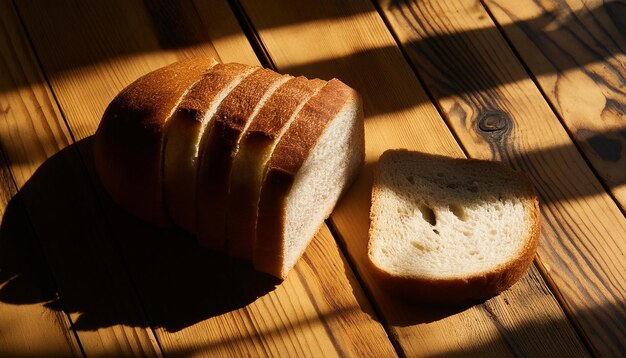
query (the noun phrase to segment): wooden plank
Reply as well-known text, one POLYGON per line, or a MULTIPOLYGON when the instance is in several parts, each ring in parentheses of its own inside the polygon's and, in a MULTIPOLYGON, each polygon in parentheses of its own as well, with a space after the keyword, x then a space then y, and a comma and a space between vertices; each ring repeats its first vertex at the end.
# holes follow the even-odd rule
MULTIPOLYGON (((0 155, 0 214, 2 221, 0 228, 0 356, 80 356, 81 352, 67 315, 62 308, 62 303, 41 250, 38 245, 22 201, 16 194, 15 185, 4 157, 0 155)), ((15 94, 6 92, 0 95, 0 101, 5 102, 15 94)), ((8 78, 1 78, 0 81, 4 81, 8 78)))
POLYGON ((316 251, 308 253, 289 278, 274 290, 275 282, 251 272, 242 265, 232 265, 222 257, 198 249, 192 239, 181 233, 156 229, 129 216, 116 207, 103 192, 93 171, 91 160, 91 137, 109 100, 125 85, 142 74, 177 59, 194 55, 216 56, 222 60, 259 64, 226 2, 197 3, 197 9, 189 2, 142 3, 122 1, 92 4, 87 9, 80 1, 62 7, 32 1, 18 3, 39 56, 71 129, 77 138, 86 138, 78 142, 78 147, 91 175, 110 225, 133 278, 147 314, 165 353, 177 356, 197 355, 218 356, 296 355, 359 356, 364 352, 382 356, 394 355, 393 348, 363 293, 344 264, 338 248, 326 230, 321 233, 315 243, 316 251), (66 33, 65 28, 81 28, 80 32, 66 33), (353 324, 358 324, 359 334, 354 334, 353 324), (116 16, 123 9, 124 17, 116 16))
POLYGON ((347 251, 404 353, 408 356, 455 354, 468 354, 498 356, 516 354, 559 354, 585 355, 565 315, 534 267, 513 289, 480 305, 446 310, 403 303, 390 297, 373 282, 366 268, 366 253, 369 203, 371 184, 371 170, 379 155, 387 148, 400 147, 460 157, 463 153, 420 85, 373 6, 368 1, 312 1, 259 3, 252 1, 243 1, 244 7, 273 61, 281 71, 325 78, 336 76, 358 90, 363 95, 366 118, 366 168, 357 182, 332 215, 332 221, 345 245, 347 251))
POLYGON ((541 94, 520 64, 484 8, 469 0, 457 0, 445 2, 425 1, 398 4, 381 0, 381 7, 416 68, 440 106, 446 118, 471 157, 506 161, 511 165, 528 173, 534 182, 541 199, 543 237, 538 250, 539 259, 563 300, 563 304, 597 353, 613 356, 625 348, 626 334, 623 329, 626 317, 625 297, 626 287, 626 261, 622 259, 626 248, 626 222, 619 209, 597 180, 541 94), (489 120, 493 120, 492 128, 480 129, 489 120))
MULTIPOLYGON (((143 353, 152 354, 157 351, 150 330, 146 330, 142 319, 126 313, 140 311, 125 273, 114 266, 116 262, 120 265, 119 257, 105 254, 105 250, 85 239, 94 239, 98 236, 82 208, 82 203, 96 198, 80 195, 80 188, 90 187, 84 172, 76 169, 81 167, 79 158, 71 154, 54 154, 70 144, 70 137, 29 45, 14 8, 9 1, 1 1, 2 31, 2 100, 3 113, 0 125, 0 137, 7 164, 12 173, 29 217, 63 299, 63 305, 52 301, 40 315, 12 325, 11 335, 22 333, 27 345, 34 350, 59 349, 59 339, 67 340, 72 353, 81 354, 68 322, 64 322, 64 337, 58 337, 59 329, 50 326, 57 324, 53 320, 69 319, 63 312, 63 307, 69 312, 86 354, 133 355, 143 353), (132 320, 138 328, 101 326, 93 327, 98 319, 106 320, 122 316, 132 320), (87 309, 101 310, 107 317, 92 315, 87 309), (39 327, 26 332, 19 328, 32 325, 39 327), (46 319, 52 322, 39 322, 46 319)), ((16 208, 14 213, 6 212, 7 226, 16 225, 12 220, 26 224, 16 208)), ((28 296, 15 298, 22 304, 30 304, 28 296)), ((28 238, 28 225, 22 227, 22 234, 28 238)), ((28 306, 13 311, 26 311, 28 306)), ((7 346, 8 351, 17 347, 7 346)), ((34 250, 33 260, 38 256, 34 250)))
POLYGON ((557 2, 524 0, 515 2, 495 0, 486 0, 485 4, 525 63, 568 130, 600 177, 608 187, 621 207, 622 213, 626 212, 626 93, 625 89, 626 73, 626 8, 621 1, 581 0, 569 0, 557 2))

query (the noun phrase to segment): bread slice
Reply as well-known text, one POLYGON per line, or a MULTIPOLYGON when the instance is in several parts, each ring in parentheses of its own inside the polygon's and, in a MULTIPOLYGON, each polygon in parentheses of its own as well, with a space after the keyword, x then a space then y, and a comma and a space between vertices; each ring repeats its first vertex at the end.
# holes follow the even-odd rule
POLYGON ((381 156, 373 185, 368 255, 374 277, 392 295, 416 300, 443 303, 456 303, 490 297, 508 288, 526 272, 534 258, 539 236, 539 211, 537 197, 528 179, 522 174, 495 162, 448 158, 401 150, 390 150, 381 156))
POLYGON ((225 97, 247 76, 260 68, 241 64, 231 63, 227 64, 218 64, 209 71, 204 78, 194 85, 179 106, 171 121, 168 131, 164 156, 164 194, 169 215, 174 222, 188 232, 195 235, 197 231, 197 223, 196 196, 198 161, 200 142, 205 129, 211 125, 215 114, 225 97))
POLYGON ((315 79, 310 81, 304 77, 298 77, 292 79, 283 85, 271 96, 252 121, 247 131, 243 136, 239 144, 239 150, 234 160, 230 180, 230 187, 227 216, 228 250, 232 257, 251 259, 253 255, 256 236, 255 230, 257 221, 258 201, 269 157, 278 142, 307 101, 322 88, 326 81, 315 79))
POLYGON ((198 175, 198 240, 201 245, 207 248, 219 251, 226 251, 226 213, 228 201, 229 180, 233 159, 237 152, 239 140, 247 128, 251 120, 279 86, 288 80, 291 76, 279 74, 270 70, 259 69, 247 77, 226 97, 216 113, 213 126, 203 134, 198 175))
POLYGON ((103 185, 116 203, 135 216, 161 226, 169 226, 170 222, 167 217, 163 197, 163 172, 162 163, 166 125, 174 111, 189 88, 203 77, 217 62, 212 58, 193 58, 174 63, 149 73, 136 80, 119 93, 111 102, 105 112, 95 135, 94 148, 94 160, 97 172, 103 185))
POLYGON ((312 99, 307 102, 276 147, 268 163, 267 173, 260 195, 256 242, 253 260, 255 268, 280 278, 285 278, 334 207, 342 193, 354 179, 364 160, 364 126, 360 98, 356 92, 338 80, 332 79, 312 99))

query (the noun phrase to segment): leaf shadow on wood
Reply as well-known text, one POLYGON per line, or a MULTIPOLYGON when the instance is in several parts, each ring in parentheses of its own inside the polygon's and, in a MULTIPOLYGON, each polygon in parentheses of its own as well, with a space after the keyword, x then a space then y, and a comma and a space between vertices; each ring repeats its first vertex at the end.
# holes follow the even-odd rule
MULTIPOLYGON (((513 48, 522 54, 541 53, 542 61, 533 61, 532 72, 533 77, 552 74, 562 74, 570 69, 581 69, 601 85, 607 85, 612 91, 620 92, 605 82, 601 76, 582 69, 587 64, 600 63, 613 72, 617 82, 625 80, 617 58, 613 63, 607 61, 616 55, 622 56, 626 47, 626 33, 623 22, 626 17, 626 7, 616 2, 607 2, 590 9, 571 11, 566 4, 560 4, 552 11, 543 12, 541 16, 523 20, 516 19, 515 14, 510 14, 512 21, 497 28, 491 27, 442 34, 451 24, 439 24, 426 20, 432 15, 424 13, 428 6, 409 0, 391 1, 386 11, 404 28, 405 34, 420 35, 420 39, 408 41, 404 47, 415 64, 427 80, 429 87, 433 87, 438 96, 444 97, 477 92, 500 87, 505 84, 527 79, 529 75, 519 64, 507 62, 524 61, 513 55, 493 59, 500 52, 508 52, 511 44, 503 41, 512 34, 527 37, 532 45, 526 48, 522 40, 513 48), (494 69, 483 64, 492 61, 502 69, 494 69), (510 66, 521 70, 506 70, 510 66)), ((479 20, 488 17, 487 11, 480 11, 479 20)))
MULTIPOLYGON (((16 304, 49 302, 45 305, 52 310, 65 310, 72 315, 79 313, 72 326, 78 330, 94 330, 115 325, 144 326, 148 323, 154 328, 162 328, 172 332, 178 331, 201 321, 242 308, 274 289, 279 281, 271 276, 254 271, 250 265, 225 258, 223 255, 199 248, 191 237, 175 230, 163 230, 138 220, 118 208, 103 191, 98 182, 93 183, 100 198, 93 198, 93 189, 86 194, 72 184, 79 180, 89 180, 77 154, 77 144, 64 149, 44 162, 7 206, 0 229, 0 285, 0 301, 16 304), (102 277, 107 274, 90 270, 105 270, 107 261, 111 266, 123 264, 136 291, 110 295, 107 290, 126 289, 130 286, 116 283, 129 277, 107 277, 107 282, 96 282, 93 277, 102 277), (46 258, 52 271, 53 281, 66 302, 62 304, 50 283, 28 291, 21 288, 33 282, 46 282, 47 270, 44 263, 46 258), (123 308, 130 302, 116 302, 111 298, 137 295, 147 320, 134 308, 123 308), (101 262, 91 263, 89 255, 97 255, 99 247, 109 247, 102 252, 101 262), (39 229, 33 234, 30 219, 35 218, 33 225, 39 229), (109 246, 101 244, 102 240, 111 240, 109 246), (93 208, 99 200, 102 207, 93 208), (24 211, 23 201, 28 203, 24 211), (124 312, 133 312, 125 317, 124 312), (69 205, 59 203, 65 200, 69 205)), ((90 159, 92 137, 78 142, 88 168, 93 168, 90 159)))
MULTIPOLYGON (((517 170, 521 170, 529 176, 537 191, 541 204, 552 204, 578 198, 588 198, 623 187, 626 183, 626 172, 622 169, 626 167, 626 127, 602 131, 594 131, 581 129, 577 132, 579 136, 578 147, 571 143, 563 145, 557 145, 529 151, 518 151, 515 147, 515 140, 507 138, 512 130, 505 130, 507 133, 481 131, 478 127, 477 120, 471 125, 485 143, 489 145, 491 154, 491 160, 498 160, 503 162, 517 170), (550 166, 550 170, 545 170, 546 166, 550 166), (589 164, 583 158, 588 159, 589 164), (607 191, 602 184, 606 185, 607 191), (599 170, 599 173, 592 170, 599 170)), ((624 213, 623 203, 614 199, 616 205, 624 213)), ((511 126, 516 125, 509 120, 511 126)))
MULTIPOLYGON (((32 38, 48 78, 67 72, 135 54, 159 52, 165 50, 188 48, 204 44, 211 46, 212 41, 233 35, 226 30, 204 22, 198 8, 190 2, 159 1, 144 1, 142 6, 91 1, 88 8, 75 11, 65 11, 61 5, 52 8, 49 18, 63 18, 71 28, 84 29, 84 34, 79 38, 73 30, 59 33, 55 30, 50 31, 53 37, 45 41, 40 35, 32 38), (105 31, 111 38, 124 38, 124 41, 99 41, 97 47, 92 43, 85 43, 89 37, 101 35, 95 31, 105 31), (82 51, 64 50, 64 44, 82 44, 82 51), (92 29, 95 23, 108 25, 106 29, 92 29), (144 21, 148 29, 137 29, 144 21), (128 13, 128 16, 116 16, 120 13, 128 13), (56 51, 46 51, 51 45, 56 51), (58 58, 58 50, 64 54, 58 58)), ((505 32, 509 28, 518 28, 531 37, 550 55, 551 63, 547 62, 545 67, 538 68, 534 75, 549 74, 606 60, 614 55, 623 53, 626 47, 623 20, 626 16, 626 7, 616 2, 609 2, 582 13, 571 13, 564 17, 559 14, 548 13, 539 17, 501 26, 505 32), (600 39, 602 46, 582 43, 590 51, 582 52, 577 50, 580 43, 576 41, 560 41, 591 28, 600 28, 607 24, 600 24, 597 19, 607 22, 624 36, 616 39, 607 34, 607 38, 600 39)), ((446 65, 454 75, 455 83, 445 85, 443 95, 452 95, 488 89, 502 85, 501 81, 494 81, 491 76, 479 76, 480 80, 473 78, 481 64, 474 61, 462 61, 454 56, 442 56, 440 52, 473 43, 472 39, 500 37, 502 33, 496 26, 474 30, 434 35, 408 44, 409 48, 416 49, 428 62, 438 63, 446 59, 446 65)), ((301 65, 279 67, 280 72, 320 77, 328 79, 347 72, 338 69, 352 66, 354 62, 367 63, 372 70, 366 77, 371 77, 373 81, 385 81, 384 76, 376 76, 376 69, 385 67, 384 63, 399 48, 391 46, 359 51, 345 57, 323 60, 301 65)), ((255 32, 322 20, 342 19, 373 11, 372 7, 355 4, 344 4, 340 6, 324 6, 314 11, 300 11, 296 2, 293 8, 283 9, 298 12, 293 18, 282 16, 273 17, 271 23, 249 24, 255 32)), ((7 91, 28 84, 32 79, 14 75, 11 81, 0 81, 0 91, 7 91)), ((387 106, 382 105, 375 107, 376 113, 386 113, 400 110, 420 104, 394 101, 387 106)), ((18 13, 25 12, 32 5, 17 3, 18 13)), ((396 11, 404 6, 395 1, 390 3, 389 10, 396 11)), ((358 88, 359 79, 342 78, 348 83, 358 88)), ((22 16, 27 29, 33 19, 22 16)), ((230 7, 246 10, 233 0, 230 7)), ((522 78, 508 78, 513 82, 527 77, 525 71, 522 78)), ((576 39, 586 38, 577 34, 576 39)))
MULTIPOLYGON (((411 1, 391 1, 386 9, 388 16, 395 16, 397 21, 411 33, 429 34, 407 42, 404 47, 410 57, 418 59, 412 63, 438 97, 455 96, 500 88, 505 84, 528 79, 527 71, 501 71, 495 75, 492 68, 484 65, 485 59, 493 61, 491 52, 473 45, 481 40, 487 42, 503 39, 502 29, 505 33, 510 29, 520 29, 527 36, 533 39, 543 54, 547 53, 549 58, 534 69, 533 75, 555 74, 594 63, 602 63, 614 72, 617 80, 625 74, 618 67, 606 60, 622 53, 626 47, 626 40, 623 36, 615 38, 612 31, 594 31, 604 36, 592 37, 594 42, 588 43, 588 32, 605 26, 625 35, 619 18, 626 18, 626 7, 615 3, 605 3, 591 10, 565 14, 559 13, 546 13, 538 17, 503 25, 501 29, 494 26, 462 31, 438 32, 435 25, 426 23, 414 10, 411 1), (437 82, 428 81, 432 73, 444 72, 434 76, 437 82), (588 51, 579 51, 581 46, 588 51)), ((336 58, 329 58, 293 65, 279 66, 279 70, 286 73, 326 79, 336 76, 358 90, 366 97, 365 104, 376 103, 367 110, 370 115, 398 112, 430 101, 425 97, 393 93, 395 87, 393 83, 398 78, 393 75, 402 56, 395 44, 388 46, 354 49, 347 55, 336 58), (363 71, 354 71, 355 66, 363 71), (399 96, 403 100, 392 100, 399 96)), ((295 4, 284 10, 296 13, 293 17, 305 24, 326 18, 334 19, 339 14, 347 18, 364 12, 364 6, 351 6, 346 4, 312 9, 295 4)), ((257 32, 290 25, 289 16, 277 16, 260 19, 254 23, 257 32)), ((596 74, 594 79, 603 85, 607 84, 596 74)), ((509 63, 502 63, 504 69, 509 63)), ((512 67, 522 69, 520 65, 512 67)))

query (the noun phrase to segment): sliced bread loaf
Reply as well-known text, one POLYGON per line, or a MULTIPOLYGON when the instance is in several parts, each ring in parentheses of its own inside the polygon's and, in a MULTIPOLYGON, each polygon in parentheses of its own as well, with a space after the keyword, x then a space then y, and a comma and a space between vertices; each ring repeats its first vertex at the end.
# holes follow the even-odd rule
POLYGON ((239 140, 256 114, 278 87, 289 80, 291 76, 279 74, 271 70, 259 69, 248 76, 226 97, 216 113, 212 127, 203 134, 198 175, 198 239, 201 246, 220 251, 226 250, 226 216, 228 200, 229 184, 232 162, 237 152, 239 140))
POLYGON ((196 191, 199 148, 202 135, 210 125, 219 106, 227 95, 247 76, 260 68, 241 64, 229 63, 231 64, 218 64, 209 71, 204 78, 193 86, 180 104, 170 123, 166 141, 166 147, 164 155, 164 179, 165 199, 169 215, 174 222, 191 234, 196 234, 197 228, 196 191))
POLYGON ((95 136, 94 149, 94 161, 99 177, 114 201, 131 213, 140 218, 161 226, 169 226, 170 221, 167 216, 163 198, 163 163, 164 139, 169 119, 190 87, 204 76, 217 62, 212 58, 192 58, 175 63, 146 74, 129 85, 116 96, 105 111, 95 136))
POLYGON ((108 107, 96 134, 94 156, 97 171, 105 187, 118 204, 137 216, 162 226, 174 223, 196 236, 201 245, 220 251, 225 251, 230 230, 229 255, 250 260, 260 270, 284 279, 357 173, 364 160, 364 127, 360 98, 356 92, 337 80, 326 81, 292 77, 256 67, 238 64, 217 64, 215 60, 198 58, 179 62, 147 74, 121 92, 108 107))
POLYGON ((390 294, 417 300, 444 303, 463 302, 492 296, 508 288, 526 272, 534 258, 539 234, 539 211, 537 197, 528 179, 522 174, 495 162, 448 158, 401 150, 386 151, 380 159, 373 187, 368 255, 374 277, 390 294))
POLYGON ((260 196, 256 241, 253 261, 255 268, 280 278, 285 278, 334 207, 340 196, 355 177, 364 160, 364 126, 360 98, 356 92, 338 80, 332 79, 305 105, 277 145, 269 160, 267 172, 260 196))
POLYGON ((234 257, 251 259, 254 251, 259 196, 269 157, 278 142, 307 101, 322 88, 326 81, 318 80, 309 80, 303 77, 298 77, 292 79, 284 84, 271 96, 252 121, 247 131, 240 141, 238 153, 234 160, 230 180, 230 188, 227 215, 228 250, 230 255, 234 257))

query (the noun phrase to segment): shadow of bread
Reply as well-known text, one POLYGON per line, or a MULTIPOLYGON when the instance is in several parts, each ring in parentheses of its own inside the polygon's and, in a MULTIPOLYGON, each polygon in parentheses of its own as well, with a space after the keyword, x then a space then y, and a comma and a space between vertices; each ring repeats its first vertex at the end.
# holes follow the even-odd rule
MULTIPOLYGON (((74 327, 79 330, 93 330, 118 324, 137 326, 149 324, 154 328, 163 328, 169 331, 177 331, 207 319, 241 308, 273 290, 279 281, 271 276, 254 271, 249 264, 233 261, 220 254, 199 248, 192 237, 178 230, 164 230, 141 221, 122 211, 107 195, 95 176, 91 157, 93 138, 89 137, 57 153, 40 166, 18 194, 11 199, 4 214, 0 234, 2 266, 1 280, 10 283, 0 287, 0 301, 16 304, 48 302, 47 308, 58 311, 65 308, 74 318, 74 327), (120 310, 110 308, 126 302, 111 302, 104 291, 124 286, 96 282, 108 268, 93 262, 94 254, 101 246, 114 249, 101 249, 102 262, 125 266, 121 277, 111 277, 112 282, 130 281, 145 313, 147 320, 135 317, 120 316, 120 310), (53 290, 45 290, 44 294, 35 290, 13 290, 23 282, 32 281, 34 267, 42 266, 43 257, 35 266, 21 264, 32 260, 38 250, 30 225, 31 217, 40 243, 53 274, 56 285, 67 305, 60 304, 53 290), (79 148, 92 180, 81 186, 71 185, 78 180, 89 181, 81 166, 76 144, 79 148), (97 191, 97 200, 92 193, 83 193, 92 187, 97 191), (28 212, 23 209, 22 200, 29 201, 28 212), (29 241, 21 243, 22 238, 29 241)), ((36 270, 36 276, 45 278, 45 266, 36 270)))

